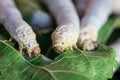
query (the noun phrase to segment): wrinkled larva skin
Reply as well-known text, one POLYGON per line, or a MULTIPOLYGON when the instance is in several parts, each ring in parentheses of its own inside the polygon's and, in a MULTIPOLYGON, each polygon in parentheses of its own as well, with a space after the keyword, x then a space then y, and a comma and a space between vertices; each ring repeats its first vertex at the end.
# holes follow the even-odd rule
POLYGON ((72 0, 43 0, 43 1, 47 6, 48 7, 55 18, 57 22, 58 26, 55 30, 52 35, 52 39, 53 47, 55 50, 55 51, 59 53, 63 51, 63 50, 67 50, 69 49, 73 50, 71 49, 76 46, 77 40, 79 36, 80 30, 80 23, 79 18, 76 11, 74 6, 72 2, 70 1, 72 0))
POLYGON ((87 10, 85 11, 87 11, 85 15, 85 17, 84 15, 81 21, 81 29, 80 34, 77 45, 78 45, 78 47, 84 50, 92 50, 96 48, 97 46, 96 42, 97 40, 98 33, 100 29, 107 20, 109 16, 112 12, 113 2, 113 0, 91 0, 91 2, 87 10))
POLYGON ((53 48, 57 48, 56 51, 59 52, 59 45, 61 47, 60 50, 60 52, 64 50, 72 50, 73 47, 76 47, 76 43, 78 39, 79 34, 77 33, 80 32, 76 30, 80 30, 78 29, 75 30, 77 31, 74 31, 75 27, 72 27, 75 25, 69 24, 65 24, 67 25, 62 25, 57 27, 55 31, 53 32, 52 37, 53 44, 53 48))
MULTIPOLYGON (((21 50, 23 49, 27 49, 28 54, 29 53, 31 53, 35 50, 34 49, 38 47, 39 49, 39 46, 37 42, 36 41, 36 36, 34 32, 33 32, 31 27, 26 23, 22 22, 22 25, 21 25, 15 29, 16 30, 12 33, 14 34, 13 37, 18 43, 21 50), (23 25, 23 23, 24 23, 24 24, 23 25)), ((11 33, 13 32, 8 31, 11 33)), ((36 52, 35 55, 37 55, 36 52)), ((40 53, 40 52, 39 51, 39 53, 40 53)))
POLYGON ((30 57, 32 53, 36 56, 37 55, 41 52, 40 51, 39 45, 36 40, 36 36, 31 27, 23 20, 21 15, 19 11, 16 7, 13 1, 14 0, 0 0, 0 18, 2 25, 3 23, 5 27, 8 31, 13 39, 14 39, 18 42, 20 49, 20 50, 27 49, 27 51, 29 55, 30 57))
POLYGON ((97 39, 97 34, 99 34, 95 31, 93 31, 95 30, 90 28, 92 27, 88 27, 84 29, 81 29, 81 30, 78 40, 77 44, 78 48, 82 49, 83 50, 89 50, 87 51, 91 50, 95 50, 93 49, 97 48, 98 45, 96 41, 97 39))

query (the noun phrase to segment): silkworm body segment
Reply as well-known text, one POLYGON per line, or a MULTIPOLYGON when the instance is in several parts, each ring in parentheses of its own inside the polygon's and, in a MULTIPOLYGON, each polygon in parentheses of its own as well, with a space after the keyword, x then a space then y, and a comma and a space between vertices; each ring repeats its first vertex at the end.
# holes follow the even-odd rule
POLYGON ((78 47, 82 48, 84 50, 92 50, 96 48, 96 43, 95 43, 97 39, 98 33, 103 24, 105 24, 105 23, 107 20, 109 16, 112 12, 112 0, 93 0, 90 5, 84 17, 82 18, 81 23, 81 30, 80 35, 78 41, 78 47))
POLYGON ((4 24, 5 27, 8 31, 13 39, 14 39, 18 42, 20 49, 20 50, 27 49, 28 54, 31 55, 32 52, 34 54, 32 55, 37 55, 41 52, 40 51, 39 45, 36 40, 36 36, 34 32, 33 32, 31 27, 23 20, 21 14, 17 8, 16 7, 13 1, 14 0, 0 0, 0 20, 2 24, 4 24))
POLYGON ((57 22, 58 27, 55 30, 52 35, 52 39, 53 47, 54 48, 56 52, 62 52, 64 50, 71 49, 72 51, 73 46, 76 46, 76 44, 79 34, 80 30, 79 27, 80 29, 79 21, 80 23, 77 13, 73 4, 70 0, 43 0, 43 1, 48 7, 55 18, 57 22))

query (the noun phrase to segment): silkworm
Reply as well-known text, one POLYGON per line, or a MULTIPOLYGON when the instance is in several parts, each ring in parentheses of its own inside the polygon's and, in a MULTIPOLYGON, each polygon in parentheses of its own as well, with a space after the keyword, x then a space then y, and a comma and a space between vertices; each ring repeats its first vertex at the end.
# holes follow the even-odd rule
POLYGON ((80 30, 80 23, 77 13, 73 4, 71 1, 72 0, 42 0, 47 6, 51 12, 52 14, 55 18, 58 26, 52 34, 51 38, 52 38, 53 47, 55 50, 55 51, 59 53, 65 50, 71 49, 72 51, 72 48, 76 46, 76 42, 77 42, 80 30))
POLYGON ((78 47, 84 50, 92 50, 96 48, 97 46, 96 42, 98 34, 99 31, 103 24, 105 24, 105 23, 107 20, 109 16, 112 12, 113 0, 93 0, 92 2, 91 0, 90 6, 89 6, 85 15, 81 20, 81 29, 80 34, 77 45, 78 45, 78 47))
POLYGON ((35 32, 40 32, 47 33, 51 31, 52 29, 53 31, 53 26, 52 28, 53 24, 53 21, 51 16, 46 12, 42 9, 42 6, 38 5, 36 1, 34 0, 30 1, 32 0, 14 0, 18 9, 19 9, 22 15, 27 22, 29 22, 32 28, 35 32))
POLYGON ((31 55, 33 52, 33 56, 34 54, 35 56, 39 54, 40 52, 39 44, 38 44, 36 40, 36 36, 32 29, 22 18, 21 14, 18 9, 17 9, 15 4, 14 4, 13 0, 0 0, 0 20, 2 24, 4 24, 5 27, 10 34, 13 39, 14 39, 18 42, 20 49, 20 50, 27 49, 28 54, 31 55))

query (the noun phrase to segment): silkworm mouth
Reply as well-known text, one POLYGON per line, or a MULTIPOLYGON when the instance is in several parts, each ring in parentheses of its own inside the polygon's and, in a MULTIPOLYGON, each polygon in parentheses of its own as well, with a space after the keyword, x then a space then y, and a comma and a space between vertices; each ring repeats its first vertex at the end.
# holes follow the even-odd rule
POLYGON ((54 46, 56 47, 53 47, 56 53, 62 53, 63 51, 62 47, 58 46, 54 46))

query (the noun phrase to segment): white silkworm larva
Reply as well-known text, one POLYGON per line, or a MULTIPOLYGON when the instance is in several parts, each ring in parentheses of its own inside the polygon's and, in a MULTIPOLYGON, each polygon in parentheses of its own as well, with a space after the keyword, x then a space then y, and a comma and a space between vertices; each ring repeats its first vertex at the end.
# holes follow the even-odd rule
POLYGON ((43 1, 47 6, 48 7, 55 18, 57 22, 58 26, 55 30, 52 35, 52 39, 53 47, 55 50, 55 51, 59 53, 63 51, 64 50, 72 50, 73 47, 75 47, 79 36, 80 28, 80 23, 79 18, 76 11, 74 6, 71 0, 43 0, 43 1))
POLYGON ((38 55, 39 52, 40 54, 40 50, 39 45, 36 40, 36 36, 32 29, 22 18, 21 14, 17 8, 16 7, 13 1, 14 0, 0 0, 0 20, 2 24, 4 24, 5 27, 8 31, 13 39, 14 39, 18 42, 20 49, 20 50, 27 49, 27 51, 30 57, 31 53, 34 53, 32 54, 36 56, 37 55, 38 55))
POLYGON ((82 18, 81 23, 81 30, 77 45, 78 45, 78 47, 84 50, 92 50, 96 48, 97 47, 96 42, 98 34, 99 31, 103 24, 105 24, 105 23, 107 20, 109 16, 112 12, 112 7, 113 3, 112 5, 113 0, 93 0, 90 5, 84 17, 82 18))

